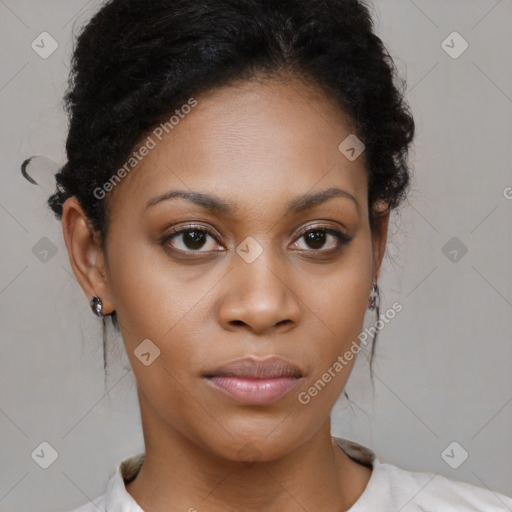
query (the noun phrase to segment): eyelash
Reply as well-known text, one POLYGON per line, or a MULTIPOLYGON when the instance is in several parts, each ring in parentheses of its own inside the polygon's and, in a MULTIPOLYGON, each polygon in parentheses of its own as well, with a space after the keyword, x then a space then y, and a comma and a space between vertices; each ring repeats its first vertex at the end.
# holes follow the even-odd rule
MULTIPOLYGON (((344 246, 349 244, 352 240, 348 235, 331 227, 318 225, 310 227, 301 231, 295 240, 296 243, 307 234, 313 232, 318 232, 327 234, 335 237, 338 242, 338 247, 329 249, 323 249, 299 250, 299 252, 326 253, 337 252, 344 246)), ((168 246, 168 242, 179 235, 194 231, 207 234, 213 238, 219 244, 216 233, 202 225, 190 224, 172 232, 164 237, 161 241, 161 245, 165 247, 168 246)), ((200 254, 202 253, 207 254, 211 251, 191 250, 186 251, 172 247, 169 248, 175 252, 189 254, 200 254)))

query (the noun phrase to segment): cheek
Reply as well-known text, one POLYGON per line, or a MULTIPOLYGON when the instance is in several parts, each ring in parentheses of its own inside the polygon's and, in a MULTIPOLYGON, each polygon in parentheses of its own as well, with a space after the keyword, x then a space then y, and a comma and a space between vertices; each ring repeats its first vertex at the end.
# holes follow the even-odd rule
POLYGON ((125 331, 124 339, 131 344, 146 338, 163 340, 169 337, 172 341, 174 332, 186 318, 189 313, 194 314, 194 309, 211 287, 210 281, 214 276, 200 278, 198 268, 187 268, 172 262, 163 249, 158 244, 149 246, 146 240, 135 241, 136 237, 129 234, 124 235, 118 230, 117 239, 113 241, 109 259, 111 269, 109 277, 109 283, 121 329, 125 331), (125 240, 134 241, 128 245, 125 240))
POLYGON ((330 265, 321 276, 314 276, 303 273, 304 279, 301 280, 301 292, 303 300, 310 308, 319 324, 330 338, 338 340, 337 345, 347 340, 347 336, 358 334, 362 325, 368 302, 371 284, 372 259, 371 240, 360 235, 345 252, 337 263, 330 265))
POLYGON ((212 288, 225 275, 225 271, 195 266, 186 267, 172 262, 163 249, 157 246, 141 248, 143 243, 132 243, 132 250, 128 250, 122 240, 129 240, 130 236, 126 235, 113 244, 110 258, 112 271, 110 275, 112 292, 125 348, 137 380, 142 388, 147 391, 146 396, 156 398, 166 396, 177 407, 184 408, 188 395, 183 392, 183 386, 189 387, 195 376, 204 366, 204 359, 216 348, 209 346, 214 337, 207 338, 206 334, 213 333, 214 326, 207 322, 211 315, 212 288), (137 356, 142 342, 149 339, 161 352, 150 366, 145 366, 137 356))
POLYGON ((316 381, 330 370, 330 375, 324 375, 329 382, 322 394, 321 401, 334 402, 346 383, 356 359, 360 342, 358 337, 361 333, 367 308, 371 283, 372 254, 370 239, 361 238, 346 253, 338 265, 334 265, 329 269, 328 276, 315 281, 309 278, 304 281, 302 295, 308 308, 312 313, 309 323, 312 343, 304 348, 304 357, 311 361, 314 371, 309 380, 308 385, 316 381), (338 357, 345 355, 349 351, 348 358, 344 358, 341 370, 338 357))

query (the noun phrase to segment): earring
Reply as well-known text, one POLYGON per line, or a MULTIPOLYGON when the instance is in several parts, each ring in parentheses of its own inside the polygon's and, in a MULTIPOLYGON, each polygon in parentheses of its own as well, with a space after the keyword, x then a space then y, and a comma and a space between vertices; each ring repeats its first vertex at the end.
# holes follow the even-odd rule
POLYGON ((103 305, 101 300, 100 297, 99 297, 95 295, 91 298, 90 303, 91 308, 94 314, 100 317, 103 316, 102 311, 101 313, 103 305))
POLYGON ((372 285, 369 301, 368 309, 373 310, 374 310, 378 307, 379 307, 380 302, 380 298, 378 285, 375 281, 372 285))

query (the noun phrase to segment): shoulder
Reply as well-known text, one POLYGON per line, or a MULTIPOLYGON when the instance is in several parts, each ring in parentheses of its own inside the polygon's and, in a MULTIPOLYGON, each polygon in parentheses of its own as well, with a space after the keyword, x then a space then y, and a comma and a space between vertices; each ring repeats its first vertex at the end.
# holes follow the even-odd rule
POLYGON ((496 491, 461 481, 452 479, 436 473, 413 471, 406 470, 389 463, 382 463, 372 450, 353 441, 333 436, 334 441, 352 458, 361 464, 372 468, 372 474, 365 490, 349 512, 364 512, 376 510, 380 512, 439 512, 512 512, 512 498, 496 491))
POLYGON ((386 474, 389 480, 389 487, 393 494, 394 501, 403 508, 403 512, 432 512, 436 510, 464 512, 512 512, 512 498, 495 491, 465 482, 448 478, 437 473, 409 471, 390 464, 376 462, 386 474))
POLYGON ((127 491, 125 484, 129 483, 135 478, 143 463, 145 456, 145 452, 130 455, 122 460, 118 463, 114 472, 110 473, 110 477, 107 483, 105 492, 97 498, 88 502, 81 506, 70 511, 71 512, 112 512, 115 510, 122 510, 126 512, 143 512, 135 501, 127 491))

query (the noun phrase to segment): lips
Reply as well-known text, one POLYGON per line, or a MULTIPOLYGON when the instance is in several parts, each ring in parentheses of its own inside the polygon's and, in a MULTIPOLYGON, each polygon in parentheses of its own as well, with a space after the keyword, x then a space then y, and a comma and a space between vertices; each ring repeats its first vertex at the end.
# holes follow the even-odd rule
POLYGON ((254 357, 249 357, 232 361, 214 370, 207 372, 204 376, 214 388, 240 403, 247 405, 267 405, 277 401, 293 389, 303 377, 302 371, 295 365, 280 357, 273 356, 262 359, 254 357))
POLYGON ((270 379, 280 377, 302 377, 302 372, 298 367, 279 357, 274 356, 261 359, 251 357, 235 360, 208 373, 206 377, 216 376, 236 377, 254 379, 270 379))

